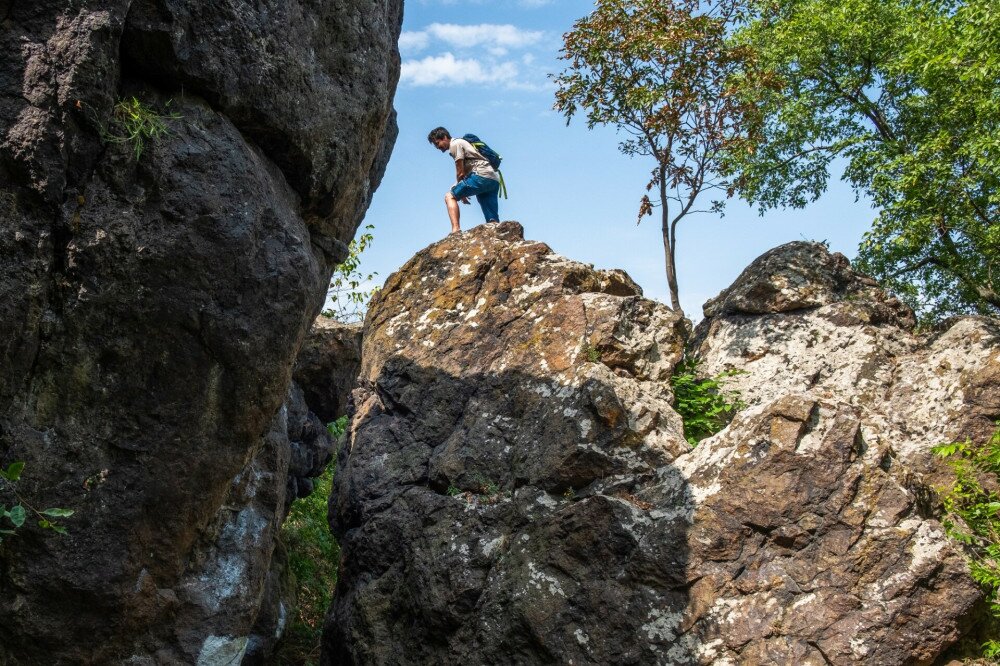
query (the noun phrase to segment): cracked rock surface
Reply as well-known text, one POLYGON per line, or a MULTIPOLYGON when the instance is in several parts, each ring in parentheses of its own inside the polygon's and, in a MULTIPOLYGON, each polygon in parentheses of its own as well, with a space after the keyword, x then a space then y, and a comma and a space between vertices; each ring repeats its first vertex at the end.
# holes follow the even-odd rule
POLYGON ((331 269, 341 259, 384 170, 396 131, 391 101, 400 66, 396 46, 403 11, 398 0, 260 2, 144 0, 0 1, 0 253, 0 463, 26 462, 20 490, 33 505, 74 509, 64 537, 23 529, 0 550, 0 662, 19 664, 218 664, 267 652, 283 625, 275 534, 293 493, 304 492, 330 444, 289 386, 293 359, 321 305, 331 269), (146 143, 139 158, 112 117, 115 103, 133 97, 168 118, 166 135, 146 143))
MULTIPOLYGON (((763 664, 930 663, 959 637, 962 620, 979 597, 962 558, 949 543, 937 521, 922 515, 902 464, 884 441, 872 436, 857 402, 776 383, 720 433, 691 449, 684 440, 667 381, 688 340, 688 322, 649 299, 620 271, 599 271, 556 255, 544 244, 524 240, 520 224, 507 222, 474 228, 425 248, 392 276, 375 299, 365 323, 363 362, 349 434, 342 445, 331 503, 331 524, 342 546, 344 558, 324 636, 324 663, 464 664, 468 663, 763 664)), ((813 296, 781 298, 801 310, 853 286, 841 284, 848 268, 833 260, 834 274, 795 287, 813 296)), ((890 303, 883 312, 907 315, 890 303)), ((701 344, 717 345, 710 332, 701 344)))

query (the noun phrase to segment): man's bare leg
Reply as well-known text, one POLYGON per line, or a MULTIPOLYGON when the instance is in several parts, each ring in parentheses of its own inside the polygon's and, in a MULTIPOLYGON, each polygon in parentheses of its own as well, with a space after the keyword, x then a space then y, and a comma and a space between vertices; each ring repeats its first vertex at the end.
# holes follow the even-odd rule
POLYGON ((451 225, 451 233, 456 233, 460 232, 460 211, 458 201, 450 191, 445 194, 445 200, 451 225))

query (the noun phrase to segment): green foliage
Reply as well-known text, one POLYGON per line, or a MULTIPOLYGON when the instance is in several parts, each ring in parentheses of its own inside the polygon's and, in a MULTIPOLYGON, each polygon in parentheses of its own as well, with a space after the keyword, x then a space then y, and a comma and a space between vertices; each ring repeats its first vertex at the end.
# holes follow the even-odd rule
POLYGON ((703 378, 698 375, 699 360, 690 356, 678 365, 671 379, 671 384, 675 395, 674 408, 682 416, 685 437, 691 446, 696 446, 699 441, 721 430, 729 421, 734 413, 744 406, 737 391, 725 390, 723 386, 725 379, 743 373, 737 370, 726 371, 709 378, 703 378))
MULTIPOLYGON (((946 516, 943 522, 948 535, 964 545, 972 577, 982 586, 987 603, 994 618, 1000 617, 1000 495, 996 489, 1000 479, 1000 428, 986 444, 976 445, 969 441, 946 444, 931 449, 934 454, 947 459, 955 474, 955 482, 943 492, 946 516)), ((992 659, 1000 656, 1000 641, 991 639, 982 645, 983 656, 992 659)))
POLYGON ((764 117, 763 136, 755 145, 736 145, 726 156, 727 169, 735 175, 739 194, 764 210, 781 206, 803 207, 824 193, 835 159, 847 164, 842 177, 859 193, 869 197, 880 212, 860 246, 859 266, 903 297, 925 320, 972 312, 996 315, 1000 310, 1000 132, 1000 17, 995 0, 747 0, 750 13, 730 41, 754 52, 765 75, 736 81, 745 100, 759 108, 764 117))
MULTIPOLYGON (((580 110, 586 113, 588 129, 600 125, 614 125, 626 138, 618 145, 624 154, 651 157, 655 165, 646 190, 654 194, 641 197, 638 220, 659 206, 666 261, 666 275, 673 309, 680 311, 675 262, 677 224, 687 215, 706 211, 696 208, 702 193, 728 193, 727 184, 718 178, 720 155, 744 144, 755 125, 756 109, 731 91, 729 80, 739 72, 748 77, 753 65, 745 60, 749 50, 726 41, 726 31, 738 7, 737 0, 597 0, 594 13, 577 21, 565 36, 561 57, 569 66, 553 80, 557 85, 555 108, 570 120, 580 110)), ((717 198, 710 208, 720 214, 724 203, 717 198)))
POLYGON ((355 322, 363 320, 370 300, 380 287, 363 288, 366 283, 370 285, 377 276, 377 272, 366 274, 360 271, 361 255, 373 241, 374 237, 372 233, 374 226, 370 224, 364 227, 364 232, 348 244, 348 258, 334 269, 328 291, 328 298, 332 307, 323 311, 322 315, 344 322, 355 322))
POLYGON ((33 507, 18 493, 17 484, 20 479, 25 466, 25 462, 19 461, 10 464, 6 469, 0 468, 0 492, 4 492, 14 497, 15 503, 8 509, 5 504, 0 504, 0 544, 5 536, 13 536, 19 528, 23 527, 29 516, 29 512, 35 515, 38 527, 61 534, 67 534, 66 528, 54 519, 70 517, 74 514, 73 510, 58 508, 49 508, 38 510, 33 507), (3 528, 4 520, 7 526, 3 528))
POLYGON ((500 491, 499 485, 492 480, 480 474, 475 477, 475 486, 473 490, 478 494, 487 496, 489 497, 496 496, 500 491))
MULTIPOLYGON (((102 127, 102 135, 105 141, 131 144, 136 161, 140 158, 148 142, 158 140, 171 133, 166 121, 181 119, 180 113, 159 113, 133 96, 119 101, 113 106, 111 129, 102 127)), ((169 108, 171 100, 164 105, 169 108)))
POLYGON ((451 483, 444 493, 448 496, 464 500, 467 504, 484 505, 490 505, 495 504, 505 497, 513 496, 510 491, 504 493, 497 482, 479 473, 472 476, 471 484, 466 491, 451 483))
POLYGON ((342 415, 342 416, 326 425, 328 432, 335 440, 339 440, 341 436, 343 436, 346 431, 348 423, 348 419, 347 415, 342 415))
MULTIPOLYGON (((327 502, 330 494, 335 465, 331 463, 323 474, 318 478, 313 492, 308 496, 294 501, 288 517, 282 527, 282 538, 288 550, 289 567, 295 578, 297 604, 295 617, 291 621, 271 662, 278 665, 310 666, 318 663, 323 621, 333 595, 340 555, 339 546, 330 531, 327 520, 327 502)), ((339 438, 346 431, 347 417, 344 416, 326 425, 332 435, 339 438)))

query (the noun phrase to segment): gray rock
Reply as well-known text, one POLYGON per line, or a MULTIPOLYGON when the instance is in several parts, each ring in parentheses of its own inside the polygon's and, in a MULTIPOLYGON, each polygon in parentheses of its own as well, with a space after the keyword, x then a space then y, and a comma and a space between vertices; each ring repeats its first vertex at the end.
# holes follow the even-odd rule
MULTIPOLYGON (((345 554, 334 604, 327 621, 323 659, 327 663, 511 663, 557 653, 559 662, 581 653, 573 627, 591 631, 594 649, 622 647, 621 626, 606 622, 610 613, 595 606, 581 607, 568 623, 566 594, 611 599, 617 587, 607 567, 636 547, 634 536, 620 521, 632 522, 628 494, 686 449, 678 417, 669 408, 669 384, 658 380, 680 359, 689 324, 663 306, 643 299, 617 274, 601 273, 553 254, 545 244, 525 241, 519 224, 507 222, 479 227, 431 246, 392 276, 374 299, 365 325, 363 363, 351 431, 340 452, 331 506, 334 530, 345 554), (561 574, 547 558, 580 525, 592 525, 596 531, 581 537, 559 561, 574 569, 561 574)), ((646 602, 663 601, 660 594, 641 595, 646 602)))
POLYGON ((862 301, 866 304, 865 321, 877 323, 884 321, 906 328, 913 328, 916 322, 913 314, 904 304, 883 292, 872 278, 852 271, 848 259, 839 253, 830 253, 824 244, 813 242, 791 242, 768 251, 753 261, 727 289, 705 303, 703 310, 706 318, 722 315, 782 313, 814 308, 842 301, 862 301))
POLYGON ((322 302, 331 268, 341 258, 385 166, 395 131, 390 102, 395 84, 400 2, 285 6, 297 19, 267 21, 268 6, 218 2, 159 4, 104 0, 76 3, 41 0, 29 3, 0 3, 0 89, 0 462, 26 461, 21 491, 33 505, 73 508, 64 538, 25 528, 0 551, 0 661, 7 663, 205 663, 267 648, 278 589, 275 534, 292 495, 308 491, 327 445, 321 424, 293 402, 282 416, 295 354, 322 302), (149 144, 137 162, 130 146, 105 140, 113 103, 133 94, 154 109, 172 109, 168 135, 149 144), (202 36, 227 34, 239 17, 238 39, 199 40, 197 72, 189 72, 169 45, 150 51, 163 71, 129 57, 132 47, 164 26, 202 36), (280 41, 299 51, 316 49, 317 60, 303 60, 236 100, 222 87, 240 68, 239 86, 266 69, 265 50, 280 41), (314 140, 316 149, 301 159, 282 154, 266 137, 282 137, 293 154, 314 140), (311 90, 281 116, 272 101, 298 95, 306 85, 311 90), (265 111, 249 118, 244 110, 256 103, 265 111), (311 117, 323 120, 310 129, 302 123, 311 117))
POLYGON ((727 429, 691 450, 682 437, 667 381, 689 332, 685 320, 607 275, 553 254, 545 244, 524 241, 519 224, 486 225, 431 245, 390 278, 372 304, 364 333, 363 365, 349 434, 339 453, 330 517, 344 556, 334 603, 325 628, 323 662, 364 664, 555 663, 675 664, 744 663, 929 663, 958 638, 960 622, 980 596, 962 560, 934 519, 923 517, 888 444, 868 440, 857 407, 776 386, 771 398, 740 414, 727 429))
POLYGON ((304 214, 323 236, 340 239, 352 237, 383 171, 396 131, 391 102, 400 67, 396 43, 402 20, 402 3, 391 0, 360 0, 325 2, 318 0, 268 0, 251 4, 230 0, 132 0, 122 45, 124 58, 139 77, 173 89, 204 96, 279 167, 302 200, 304 214))
POLYGON ((314 322, 296 359, 293 376, 304 392, 306 404, 326 423, 347 414, 349 397, 360 371, 361 361, 361 325, 341 323, 321 315, 314 322))

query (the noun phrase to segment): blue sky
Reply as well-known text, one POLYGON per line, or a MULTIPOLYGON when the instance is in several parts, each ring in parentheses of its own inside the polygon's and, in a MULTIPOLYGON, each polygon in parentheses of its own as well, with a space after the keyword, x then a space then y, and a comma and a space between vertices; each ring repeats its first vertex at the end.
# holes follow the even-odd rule
MULTIPOLYGON (((619 139, 613 128, 588 129, 580 117, 570 123, 551 108, 555 97, 548 75, 563 70, 558 56, 563 34, 593 9, 593 2, 570 0, 407 0, 401 40, 402 76, 395 100, 400 131, 383 183, 375 194, 364 224, 374 224, 375 243, 363 254, 362 271, 378 273, 379 284, 420 249, 443 237, 450 230, 442 197, 455 178, 450 156, 434 149, 425 139, 429 130, 442 124, 455 136, 475 132, 503 156, 503 172, 511 198, 500 201, 500 219, 520 221, 528 239, 544 241, 562 255, 603 268, 623 268, 642 286, 646 296, 669 303, 658 217, 647 217, 636 226, 638 205, 653 165, 646 159, 625 157, 617 149, 619 139)), ((702 303, 728 285, 750 261, 771 247, 793 240, 827 240, 832 249, 853 258, 862 235, 875 215, 870 208, 835 177, 826 196, 805 210, 768 212, 764 217, 732 199, 723 218, 709 214, 685 218, 678 230, 678 276, 682 308, 691 319, 700 320, 702 303)), ((465 230, 484 221, 474 200, 471 206, 462 206, 462 226, 465 230)))

